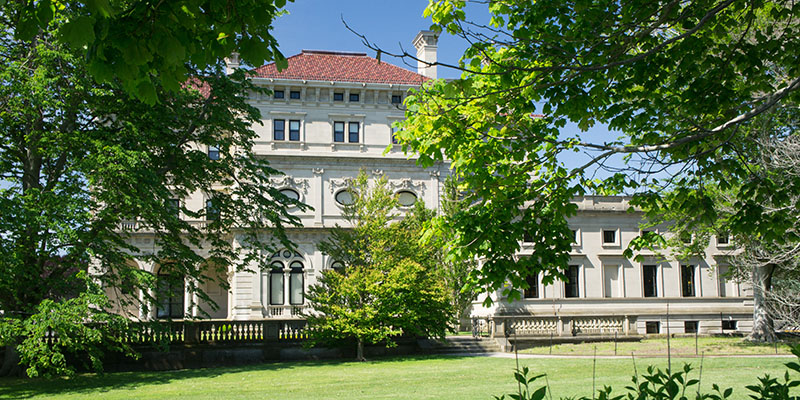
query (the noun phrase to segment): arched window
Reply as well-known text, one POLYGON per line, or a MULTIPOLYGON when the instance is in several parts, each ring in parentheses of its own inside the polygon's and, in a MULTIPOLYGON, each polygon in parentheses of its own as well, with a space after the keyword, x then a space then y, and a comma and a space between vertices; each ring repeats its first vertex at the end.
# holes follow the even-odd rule
POLYGON ((331 269, 339 273, 344 273, 344 271, 345 267, 343 263, 339 261, 336 261, 331 264, 331 269))
POLYGON ((284 278, 283 263, 276 261, 271 264, 272 268, 270 272, 270 305, 284 305, 284 296, 283 292, 284 284, 284 278))
POLYGON ((160 319, 179 319, 184 317, 185 286, 185 282, 183 278, 167 273, 159 272, 157 279, 157 292, 156 297, 158 301, 156 309, 156 316, 160 319))
POLYGON ((289 291, 290 297, 290 305, 302 305, 304 302, 304 282, 303 265, 300 261, 293 261, 290 265, 289 291))

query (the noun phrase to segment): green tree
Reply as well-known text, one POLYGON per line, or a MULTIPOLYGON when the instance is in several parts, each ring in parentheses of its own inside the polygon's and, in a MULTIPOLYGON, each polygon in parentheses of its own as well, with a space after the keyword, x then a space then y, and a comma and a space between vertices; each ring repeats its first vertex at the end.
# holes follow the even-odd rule
MULTIPOLYGON (((288 206, 307 207, 283 196, 269 185, 269 176, 279 174, 251 151, 256 135, 249 126, 260 121, 259 111, 247 103, 247 93, 262 91, 247 80, 243 70, 228 76, 221 62, 202 69, 189 68, 193 78, 177 91, 156 88, 163 103, 157 107, 132 99, 117 84, 97 84, 89 74, 85 56, 55 39, 71 15, 65 11, 27 41, 6 35, 0 43, 0 177, 0 328, 7 355, 28 348, 20 345, 22 338, 43 332, 25 321, 39 320, 62 325, 52 329, 79 337, 63 337, 52 351, 70 342, 90 346, 99 342, 89 336, 118 337, 109 324, 93 325, 84 330, 69 329, 69 324, 114 319, 100 307, 92 284, 123 290, 122 302, 139 303, 138 293, 144 294, 144 308, 159 301, 155 276, 128 263, 133 258, 160 264, 162 273, 167 273, 205 300, 210 300, 199 288, 220 271, 244 270, 263 251, 289 244, 282 227, 299 223, 286 210, 288 206), (179 200, 201 193, 211 200, 208 208, 194 210, 179 200), (46 313, 65 306, 83 307, 84 313, 65 313, 57 320, 46 313), (136 244, 131 238, 139 233, 156 239, 146 245, 136 244), (207 148, 218 148, 219 160, 208 156, 207 148), (136 221, 132 229, 121 229, 121 222, 136 221), (256 236, 271 232, 271 241, 256 236)), ((62 356, 54 365, 30 357, 29 373, 70 371, 62 356)), ((2 19, 2 31, 11 33, 15 27, 2 19)))
POLYGON ((164 87, 175 92, 194 69, 216 64, 236 51, 249 65, 260 66, 266 61, 275 60, 279 65, 286 65, 286 60, 278 50, 276 41, 271 32, 273 19, 282 13, 287 0, 241 0, 220 2, 212 0, 141 1, 133 0, 78 1, 25 0, 2 2, 0 17, 9 30, 4 31, 5 38, 28 41, 35 40, 40 31, 50 29, 51 22, 58 20, 61 27, 51 41, 70 45, 85 62, 87 70, 100 83, 119 82, 125 90, 143 101, 152 104, 159 99, 166 100, 156 87, 164 87))
POLYGON ((307 316, 314 342, 349 339, 355 339, 357 343, 357 359, 364 360, 363 345, 384 342, 389 346, 395 345, 393 338, 402 335, 414 335, 428 337, 443 338, 454 315, 447 291, 435 272, 436 250, 419 245, 420 222, 431 215, 419 201, 409 215, 399 221, 394 211, 398 205, 383 176, 370 188, 366 174, 362 171, 349 187, 354 203, 344 206, 344 216, 351 228, 337 227, 331 231, 331 237, 320 244, 320 250, 344 265, 343 270, 323 270, 319 283, 310 287, 307 299, 312 310, 307 316))
MULTIPOLYGON (((474 280, 479 285, 497 289, 510 279, 513 287, 523 287, 524 276, 542 270, 545 284, 558 276, 567 263, 572 236, 565 220, 577 210, 570 202, 573 197, 588 192, 599 194, 633 193, 633 204, 646 210, 649 218, 669 210, 692 216, 697 223, 709 224, 717 219, 711 187, 733 192, 735 211, 728 219, 726 230, 768 242, 798 242, 798 235, 784 231, 797 218, 794 212, 768 212, 762 199, 781 206, 800 190, 797 179, 775 180, 754 174, 747 156, 757 152, 758 144, 747 127, 765 111, 797 108, 800 84, 798 4, 784 1, 699 0, 686 2, 664 1, 515 1, 489 2, 490 22, 486 25, 468 20, 466 2, 459 0, 431 0, 424 14, 433 18, 433 28, 462 37, 471 43, 458 65, 438 64, 463 70, 460 80, 431 82, 406 101, 407 119, 398 137, 405 148, 417 152, 422 166, 450 158, 454 172, 468 194, 469 209, 453 221, 458 232, 449 246, 453 255, 461 259, 480 258, 484 261, 474 280), (586 134, 567 135, 560 130, 569 122, 584 130, 600 122, 621 135, 615 140, 593 138, 586 134), (533 258, 513 258, 525 233, 538 239, 533 258), (603 168, 612 171, 607 177, 596 178, 595 172, 603 168), (588 154, 579 164, 572 160, 579 157, 588 154)), ((777 129, 772 135, 777 138, 795 134, 793 129, 777 129)), ((410 54, 394 54, 381 49, 384 54, 413 58, 410 54)))

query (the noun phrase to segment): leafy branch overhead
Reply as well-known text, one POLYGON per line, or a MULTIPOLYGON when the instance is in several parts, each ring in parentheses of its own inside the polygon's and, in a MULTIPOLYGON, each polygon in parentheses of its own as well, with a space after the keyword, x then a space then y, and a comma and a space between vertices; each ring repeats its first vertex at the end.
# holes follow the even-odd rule
MULTIPOLYGON (((501 288, 509 279, 514 287, 522 287, 525 276, 543 270, 545 282, 561 276, 561 269, 567 265, 572 237, 566 218, 576 213, 573 197, 585 194, 633 194, 633 204, 643 209, 649 221, 658 221, 667 209, 689 218, 695 226, 718 220, 710 187, 733 190, 735 210, 726 229, 734 236, 745 232, 766 240, 798 240, 794 235, 785 236, 782 227, 795 216, 791 212, 771 213, 763 207, 763 198, 774 199, 778 207, 800 189, 798 182, 770 179, 751 164, 760 147, 754 128, 760 118, 797 108, 800 90, 800 26, 797 22, 800 6, 796 2, 711 0, 679 1, 581 1, 493 2, 470 5, 460 0, 431 0, 425 13, 433 22, 431 29, 459 36, 470 44, 458 64, 435 63, 463 71, 460 80, 431 82, 406 100, 407 118, 398 136, 405 149, 419 153, 420 163, 425 166, 448 158, 470 206, 450 218, 455 233, 449 247, 457 259, 483 259, 482 268, 473 275, 475 285, 501 288), (535 238, 533 258, 515 259, 523 235, 535 238), (593 137, 584 130, 601 123, 620 136, 615 139, 593 137), (470 7, 488 7, 490 21, 486 24, 469 19, 470 7), (562 128, 573 123, 585 132, 568 134, 562 128)), ((417 59, 412 54, 384 50, 362 36, 364 43, 387 56, 417 59)), ((796 133, 791 123, 771 132, 777 140, 796 133)))
POLYGON ((159 100, 156 87, 163 86, 173 91, 178 90, 191 68, 203 69, 238 51, 244 62, 256 66, 275 60, 279 68, 286 66, 286 60, 278 49, 276 41, 271 32, 273 19, 282 14, 287 0, 241 0, 220 2, 211 0, 146 1, 132 0, 102 0, 80 1, 31 0, 13 3, 13 7, 7 6, 2 16, 10 26, 15 27, 14 36, 20 40, 30 40, 41 30, 46 30, 55 21, 61 21, 55 40, 68 44, 81 53, 92 76, 101 84, 118 80, 128 92, 144 102, 152 104, 159 100))

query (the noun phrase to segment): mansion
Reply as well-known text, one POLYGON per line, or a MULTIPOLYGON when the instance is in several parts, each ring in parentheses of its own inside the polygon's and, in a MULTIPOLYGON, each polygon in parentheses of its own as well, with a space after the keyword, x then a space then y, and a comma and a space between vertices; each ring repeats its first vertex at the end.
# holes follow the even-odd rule
MULTIPOLYGON (((255 268, 250 272, 231 272, 227 277, 231 290, 223 290, 217 285, 202 288, 220 306, 216 310, 188 294, 177 296, 145 313, 141 310, 125 310, 140 319, 202 317, 225 320, 297 319, 306 306, 304 295, 309 286, 316 283, 322 271, 340 266, 316 247, 337 224, 345 226, 341 207, 351 201, 346 182, 362 170, 372 177, 385 176, 403 208, 421 199, 429 207, 438 207, 449 165, 445 162, 423 170, 394 143, 393 123, 404 119, 403 102, 409 91, 436 77, 436 68, 421 62, 417 71, 411 71, 356 53, 305 50, 288 58, 288 68, 279 72, 273 63, 254 69, 253 84, 269 89, 272 94, 251 96, 250 102, 262 112, 263 124, 252 127, 258 135, 254 148, 255 153, 268 159, 272 167, 286 174, 270 181, 285 194, 313 207, 307 211, 295 210, 303 227, 286 229, 289 239, 296 244, 296 251, 281 250, 267 258, 268 268, 255 268)), ((752 294, 748 288, 725 279, 725 253, 732 250, 724 238, 716 238, 705 258, 678 262, 662 260, 646 253, 644 262, 632 262, 621 254, 631 239, 640 234, 641 214, 629 213, 626 198, 588 196, 576 199, 580 212, 569 220, 576 235, 568 274, 570 282, 543 286, 535 279, 520 301, 508 302, 501 291, 490 293, 494 305, 484 308, 481 297, 472 305, 471 315, 491 327, 513 328, 515 333, 524 335, 596 333, 627 334, 700 332, 705 333, 749 331, 752 319, 752 294)), ((437 33, 422 31, 414 38, 418 59, 436 62, 437 33)), ((153 236, 145 232, 132 232, 130 239, 136 246, 152 246, 153 236)), ((201 194, 182 200, 189 209, 205 208, 209 199, 201 194)), ((157 266, 140 261, 137 266, 157 275, 157 266)), ((523 241, 521 257, 531 250, 523 241)), ((231 58, 230 67, 238 67, 237 59, 231 58)), ((210 157, 216 149, 208 148, 210 157)))

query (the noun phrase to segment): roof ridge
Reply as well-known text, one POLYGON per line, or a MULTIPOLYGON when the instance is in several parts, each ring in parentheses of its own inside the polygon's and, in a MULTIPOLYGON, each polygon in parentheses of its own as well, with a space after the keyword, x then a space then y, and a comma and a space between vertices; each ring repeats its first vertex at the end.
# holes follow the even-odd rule
POLYGON ((300 54, 316 54, 325 55, 348 56, 360 56, 364 57, 368 55, 363 52, 349 52, 341 51, 319 50, 313 50, 303 49, 300 54))

